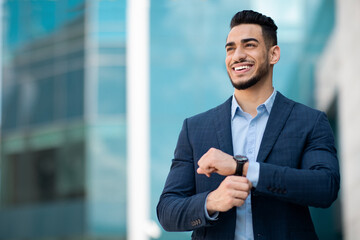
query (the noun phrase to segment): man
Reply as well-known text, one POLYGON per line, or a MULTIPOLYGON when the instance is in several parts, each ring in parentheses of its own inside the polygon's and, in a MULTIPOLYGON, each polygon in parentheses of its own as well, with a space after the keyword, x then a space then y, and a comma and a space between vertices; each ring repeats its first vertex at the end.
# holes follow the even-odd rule
POLYGON ((308 206, 328 208, 337 197, 340 181, 338 162, 332 132, 325 114, 288 99, 274 89, 272 84, 273 66, 279 61, 280 55, 276 34, 277 27, 272 19, 254 11, 243 11, 236 14, 231 21, 231 29, 226 40, 226 68, 234 89, 234 95, 220 106, 185 120, 180 134, 170 172, 157 207, 158 219, 166 231, 193 231, 192 239, 317 239, 308 206))

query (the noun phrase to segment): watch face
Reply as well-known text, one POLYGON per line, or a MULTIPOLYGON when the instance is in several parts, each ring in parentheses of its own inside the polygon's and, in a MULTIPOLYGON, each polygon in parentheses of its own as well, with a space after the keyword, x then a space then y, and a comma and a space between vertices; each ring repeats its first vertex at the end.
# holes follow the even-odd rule
POLYGON ((248 158, 246 156, 242 155, 235 155, 234 157, 237 161, 241 161, 244 162, 248 161, 248 158))

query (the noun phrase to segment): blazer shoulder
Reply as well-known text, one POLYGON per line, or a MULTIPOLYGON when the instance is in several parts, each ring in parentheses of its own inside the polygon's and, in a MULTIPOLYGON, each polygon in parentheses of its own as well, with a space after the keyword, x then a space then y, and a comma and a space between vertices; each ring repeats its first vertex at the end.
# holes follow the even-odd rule
POLYGON ((278 102, 280 105, 285 104, 290 105, 293 109, 293 113, 297 113, 301 114, 312 115, 317 116, 323 112, 319 110, 308 106, 304 104, 290 99, 286 97, 279 92, 278 93, 278 102))

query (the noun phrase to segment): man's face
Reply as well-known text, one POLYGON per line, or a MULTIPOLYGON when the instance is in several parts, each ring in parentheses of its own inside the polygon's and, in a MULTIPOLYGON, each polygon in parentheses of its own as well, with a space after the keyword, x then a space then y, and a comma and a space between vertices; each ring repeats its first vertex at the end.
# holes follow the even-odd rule
POLYGON ((239 90, 243 90, 253 86, 265 77, 269 72, 270 66, 268 56, 268 51, 263 36, 261 26, 254 24, 241 24, 232 28, 228 35, 227 42, 225 47, 226 51, 226 59, 225 61, 228 74, 234 87, 239 90))

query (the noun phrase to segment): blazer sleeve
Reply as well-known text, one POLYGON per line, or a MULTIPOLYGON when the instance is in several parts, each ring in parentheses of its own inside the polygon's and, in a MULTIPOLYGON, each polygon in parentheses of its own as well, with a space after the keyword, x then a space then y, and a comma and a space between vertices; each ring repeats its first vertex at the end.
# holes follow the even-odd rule
MULTIPOLYGON (((297 204, 318 207, 329 207, 336 198, 340 187, 340 178, 338 161, 334 144, 334 140, 331 128, 325 114, 320 111, 313 128, 306 139, 304 146, 299 143, 299 147, 303 147, 298 168, 273 164, 270 153, 267 162, 260 162, 260 168, 259 181, 256 189, 254 193, 256 194, 274 197, 297 204)), ((287 148, 284 144, 283 148, 287 148)))
POLYGON ((204 206, 208 192, 196 193, 195 174, 195 167, 193 157, 193 150, 188 137, 188 120, 186 119, 181 130, 169 173, 164 188, 157 206, 157 215, 160 223, 166 231, 189 231, 197 228, 212 225, 211 221, 206 219, 204 206))

